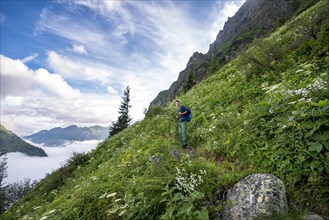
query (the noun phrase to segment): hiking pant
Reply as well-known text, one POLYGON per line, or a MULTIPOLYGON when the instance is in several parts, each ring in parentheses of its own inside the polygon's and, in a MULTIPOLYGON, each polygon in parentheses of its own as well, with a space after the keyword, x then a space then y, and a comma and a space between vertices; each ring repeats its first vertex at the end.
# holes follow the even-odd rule
POLYGON ((187 146, 187 122, 185 121, 181 122, 179 122, 179 134, 181 142, 183 148, 186 148, 187 146))

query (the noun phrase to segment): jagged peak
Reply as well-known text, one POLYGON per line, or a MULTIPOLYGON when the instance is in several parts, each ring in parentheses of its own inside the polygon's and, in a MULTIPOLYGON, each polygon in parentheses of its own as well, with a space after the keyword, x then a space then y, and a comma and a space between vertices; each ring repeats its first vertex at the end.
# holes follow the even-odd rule
POLYGON ((194 52, 192 56, 190 58, 186 66, 190 66, 196 62, 197 61, 203 58, 204 56, 205 55, 199 52, 194 52))

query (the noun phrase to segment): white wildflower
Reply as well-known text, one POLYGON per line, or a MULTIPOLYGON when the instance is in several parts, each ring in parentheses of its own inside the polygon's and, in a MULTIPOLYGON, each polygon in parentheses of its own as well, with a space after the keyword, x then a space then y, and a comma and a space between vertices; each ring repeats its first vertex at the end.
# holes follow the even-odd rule
POLYGON ((277 84, 267 87, 264 88, 264 90, 268 90, 264 93, 269 93, 273 91, 278 89, 280 87, 281 83, 277 84))
POLYGON ((108 198, 113 197, 117 195, 117 193, 115 192, 110 194, 109 194, 105 197, 108 198))
POLYGON ((102 195, 98 197, 98 199, 102 199, 106 197, 107 193, 106 193, 102 194, 102 195))
POLYGON ((56 209, 52 209, 54 210, 51 210, 44 214, 47 215, 54 213, 56 210, 56 209))
POLYGON ((125 214, 126 210, 122 210, 118 215, 119 216, 121 216, 125 214))

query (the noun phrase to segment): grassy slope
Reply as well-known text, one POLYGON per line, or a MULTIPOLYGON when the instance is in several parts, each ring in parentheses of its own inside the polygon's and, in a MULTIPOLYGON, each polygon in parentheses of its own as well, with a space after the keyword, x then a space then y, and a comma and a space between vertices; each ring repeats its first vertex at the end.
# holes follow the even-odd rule
POLYGON ((329 193, 328 124, 329 94, 328 21, 320 37, 301 44, 295 39, 302 39, 301 32, 302 26, 308 23, 307 18, 314 18, 325 10, 327 2, 322 0, 318 6, 310 9, 266 39, 257 41, 250 49, 205 81, 196 86, 181 98, 184 104, 190 106, 193 112, 193 118, 188 127, 189 142, 196 150, 196 157, 189 157, 186 150, 181 149, 176 137, 176 110, 172 102, 164 109, 154 109, 145 120, 137 123, 100 145, 92 153, 85 155, 76 155, 70 159, 69 163, 56 171, 40 182, 37 188, 0 217, 2 219, 155 219, 159 218, 168 219, 173 215, 178 219, 206 219, 207 214, 214 217, 221 205, 213 201, 214 192, 221 186, 229 187, 248 174, 259 172, 272 173, 282 179, 287 187, 290 211, 294 215, 293 219, 297 219, 301 211, 308 210, 329 216, 329 193), (176 148, 180 156, 172 156, 173 152, 176 148), (153 162, 157 159, 159 164, 153 162))

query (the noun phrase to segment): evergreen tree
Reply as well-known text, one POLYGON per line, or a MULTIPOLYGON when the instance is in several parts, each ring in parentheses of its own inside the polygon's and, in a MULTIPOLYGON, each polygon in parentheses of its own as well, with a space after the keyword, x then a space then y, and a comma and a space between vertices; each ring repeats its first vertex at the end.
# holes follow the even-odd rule
POLYGON ((4 182, 4 179, 8 176, 7 169, 7 157, 4 157, 0 162, 0 214, 1 214, 6 211, 6 210, 8 206, 8 199, 6 194, 6 190, 7 186, 4 182))
POLYGON ((124 95, 122 96, 123 100, 119 108, 119 116, 117 121, 116 122, 112 122, 112 124, 109 128, 109 137, 110 137, 120 132, 129 126, 130 123, 132 119, 129 115, 129 110, 131 106, 130 104, 129 106, 130 100, 130 89, 128 85, 124 91, 124 95))
POLYGON ((10 184, 6 184, 4 181, 5 178, 8 177, 8 171, 7 160, 8 158, 6 156, 1 159, 0 160, 0 215, 6 211, 13 203, 17 201, 21 198, 28 192, 32 189, 33 189, 37 182, 36 181, 32 181, 29 179, 24 179, 24 181, 14 183, 10 184))
POLYGON ((35 187, 37 183, 37 181, 33 181, 30 179, 24 179, 23 181, 19 181, 8 185, 6 190, 6 194, 8 206, 8 208, 13 204, 23 197, 25 195, 35 187))

